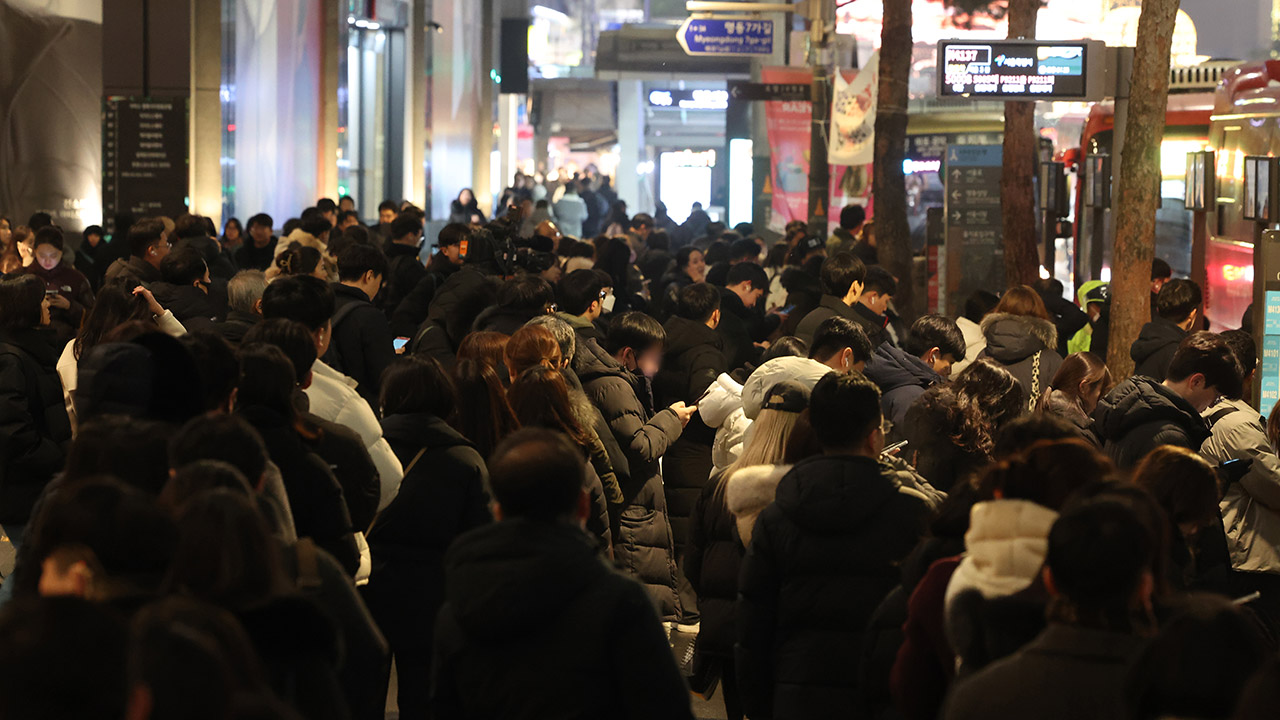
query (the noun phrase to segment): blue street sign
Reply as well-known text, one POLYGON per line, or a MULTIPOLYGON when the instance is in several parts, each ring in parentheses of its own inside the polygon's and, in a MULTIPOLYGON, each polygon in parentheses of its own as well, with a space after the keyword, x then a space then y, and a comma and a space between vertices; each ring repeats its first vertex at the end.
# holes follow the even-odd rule
POLYGON ((683 23, 677 33, 677 39, 687 54, 693 56, 722 55, 746 55, 751 56, 772 55, 774 28, 773 20, 725 18, 691 18, 683 23))

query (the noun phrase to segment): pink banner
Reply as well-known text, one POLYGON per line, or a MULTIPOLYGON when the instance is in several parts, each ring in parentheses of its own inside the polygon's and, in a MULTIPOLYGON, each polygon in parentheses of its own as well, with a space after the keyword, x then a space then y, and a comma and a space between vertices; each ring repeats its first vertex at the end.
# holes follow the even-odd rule
MULTIPOLYGON (((772 195, 772 209, 769 228, 781 233, 788 222, 795 220, 808 221, 808 184, 812 114, 812 104, 807 101, 771 101, 764 103, 768 140, 771 151, 771 175, 768 189, 772 195)), ((849 203, 870 205, 871 166, 834 166, 830 168, 831 189, 825 211, 830 229, 838 225, 839 209, 849 203)), ((761 70, 763 83, 804 84, 811 82, 812 74, 809 69, 800 67, 766 67, 761 70)), ((845 81, 852 82, 857 76, 857 71, 841 71, 845 81)))

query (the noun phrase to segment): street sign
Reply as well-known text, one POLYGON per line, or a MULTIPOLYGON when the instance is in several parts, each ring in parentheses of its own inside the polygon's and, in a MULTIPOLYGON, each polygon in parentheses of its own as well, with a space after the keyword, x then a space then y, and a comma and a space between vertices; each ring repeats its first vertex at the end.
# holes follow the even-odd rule
POLYGON ((804 83, 758 83, 730 80, 727 84, 729 96, 732 100, 749 101, 811 101, 811 85, 804 83))
POLYGON ((690 17, 682 24, 677 33, 677 39, 686 53, 692 56, 711 56, 734 55, 765 56, 773 54, 773 20, 720 17, 698 18, 690 17))
POLYGON ((965 96, 1012 100, 1063 100, 1096 101, 1105 97, 1105 43, 1100 41, 1042 42, 1027 40, 992 41, 943 40, 938 43, 938 93, 940 97, 965 96))
POLYGON ((1004 288, 1004 277, 1000 183, 1002 172, 1002 145, 949 145, 944 155, 946 246, 946 291, 944 307, 952 314, 956 314, 960 304, 975 290, 981 289, 996 292, 1004 288))

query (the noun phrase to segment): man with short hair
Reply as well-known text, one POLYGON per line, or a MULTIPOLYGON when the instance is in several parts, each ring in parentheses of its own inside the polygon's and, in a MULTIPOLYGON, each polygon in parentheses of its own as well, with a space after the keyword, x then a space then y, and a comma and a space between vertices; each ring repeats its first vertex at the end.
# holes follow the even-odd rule
POLYGON ((866 376, 878 386, 882 394, 882 409, 885 417, 897 427, 901 426, 911 405, 930 387, 944 382, 950 377, 953 364, 966 356, 964 336, 955 322, 940 315, 924 315, 913 324, 902 348, 886 343, 881 344, 875 351, 865 370, 866 376))
POLYGON ((902 562, 923 535, 929 512, 927 501, 918 491, 904 487, 891 469, 878 463, 884 445, 880 397, 875 385, 860 374, 829 373, 816 384, 810 397, 809 418, 823 454, 797 463, 779 482, 774 501, 759 515, 739 575, 736 667, 746 715, 755 718, 822 718, 857 717, 861 714, 857 669, 864 644, 864 632, 874 610, 900 580, 902 562))
POLYGON ((339 197, 338 202, 338 208, 340 212, 355 211, 356 209, 356 201, 349 195, 344 194, 339 197))
MULTIPOLYGON (((385 508, 397 494, 403 475, 403 468, 384 438, 377 417, 366 400, 356 390, 357 382, 317 359, 312 367, 312 384, 304 390, 312 413, 326 420, 344 425, 358 433, 377 467, 382 487, 379 509, 385 508)), ((299 322, 309 330, 316 345, 318 355, 322 357, 329 347, 332 337, 332 321, 335 303, 333 290, 322 280, 309 276, 286 276, 274 280, 264 291, 261 305, 264 318, 283 318, 299 322)))
POLYGON ((857 302, 853 307, 869 337, 873 335, 872 329, 878 328, 881 336, 885 341, 894 342, 890 336, 888 311, 897 289, 897 279, 881 266, 868 266, 862 294, 857 302))
POLYGON ((662 482, 660 459, 681 434, 697 408, 678 402, 655 412, 649 380, 661 369, 666 332, 656 320, 641 312, 627 312, 613 318, 603 347, 592 339, 583 340, 571 367, 581 380, 584 391, 603 416, 623 455, 610 458, 623 491, 624 502, 610 513, 623 519, 645 517, 644 524, 622 522, 615 540, 615 560, 627 572, 644 582, 664 619, 679 620, 681 609, 676 587, 676 566, 662 482))
POLYGON ((127 237, 131 257, 118 259, 111 264, 105 274, 104 282, 109 282, 121 275, 129 275, 136 281, 145 286, 161 280, 160 265, 165 256, 169 253, 171 246, 167 239, 165 226, 159 218, 144 218, 129 228, 127 237))
POLYGON ((204 257, 197 248, 187 245, 175 249, 166 256, 161 263, 162 280, 152 284, 151 291, 160 305, 173 313, 174 317, 190 332, 201 330, 213 330, 218 312, 208 295, 211 281, 209 268, 204 257))
POLYGON ((555 315, 570 325, 578 336, 584 339, 589 338, 602 342, 604 337, 595 324, 604 312, 604 303, 607 296, 604 283, 599 273, 592 269, 579 269, 571 272, 563 276, 557 285, 557 300, 559 308, 555 315))
POLYGON ((1177 279, 1164 282, 1157 299, 1155 309, 1158 317, 1143 326, 1138 337, 1131 346, 1130 354, 1135 364, 1135 374, 1147 376, 1160 382, 1165 379, 1172 359, 1180 344, 1195 327, 1200 315, 1202 296, 1200 287, 1192 280, 1177 279))
POLYGON ((227 291, 229 311, 226 320, 215 324, 215 331, 233 345, 238 345, 248 330, 262 320, 261 307, 262 295, 267 285, 265 274, 257 270, 243 270, 238 273, 228 282, 227 291))
POLYGON ((741 264, 754 264, 758 265, 761 248, 754 240, 742 238, 733 241, 730 245, 726 260, 714 264, 707 270, 706 281, 718 287, 725 287, 728 283, 728 275, 731 269, 741 264))
POLYGON ((388 261, 382 251, 371 245, 353 244, 344 249, 337 259, 339 282, 334 284, 335 308, 332 324, 332 341, 323 359, 334 369, 347 375, 357 382, 357 391, 373 407, 379 407, 380 376, 395 358, 393 338, 387 317, 372 304, 380 291, 388 271, 388 261))
POLYGON ((721 300, 721 321, 717 329, 723 339, 725 354, 731 369, 745 366, 749 363, 757 363, 764 345, 781 323, 781 319, 777 314, 763 314, 761 304, 769 289, 770 281, 763 268, 753 262, 741 262, 732 266, 727 274, 725 287, 720 290, 721 300))
MULTIPOLYGON (((866 212, 864 206, 853 204, 843 206, 840 212, 839 224, 827 242, 827 248, 830 255, 839 252, 855 252, 855 248, 859 234, 866 219, 866 212)), ((874 265, 877 261, 876 257, 866 258, 859 256, 866 265, 874 265)))
POLYGON ((338 230, 344 231, 349 227, 359 225, 359 216, 357 212, 353 210, 344 210, 339 212, 337 227, 338 230))
POLYGON ((1134 466, 1152 450, 1161 445, 1174 445, 1198 452, 1210 434, 1200 414, 1224 396, 1241 397, 1241 368, 1231 348, 1220 336, 1205 331, 1188 335, 1178 348, 1170 364, 1166 380, 1159 382, 1148 376, 1136 375, 1122 382, 1100 400, 1094 413, 1095 427, 1104 442, 1104 450, 1122 470, 1134 466))
POLYGON ((693 720, 688 691, 675 664, 664 631, 643 588, 602 563, 583 527, 590 506, 581 486, 585 467, 581 453, 561 435, 544 429, 523 429, 511 435, 496 449, 488 464, 495 522, 458 537, 445 557, 445 602, 436 625, 432 703, 436 718, 504 718, 508 720, 540 720, 551 717, 693 720))
POLYGON ((386 246, 386 256, 388 263, 388 270, 386 294, 382 304, 389 319, 401 301, 413 291, 428 272, 420 257, 423 241, 424 227, 422 219, 415 213, 403 212, 390 225, 390 239, 386 246))
POLYGON ((174 244, 174 248, 179 250, 188 247, 193 247, 201 253, 208 266, 211 277, 224 281, 234 275, 235 268, 231 260, 225 255, 222 247, 216 238, 210 235, 211 221, 203 216, 187 213, 180 216, 175 223, 174 233, 178 239, 174 244))
POLYGON ((318 200, 315 206, 330 225, 336 227, 338 223, 338 207, 336 202, 330 198, 325 197, 318 200))
POLYGON ((872 321, 856 309, 864 289, 868 270, 859 259, 850 253, 840 252, 825 259, 820 269, 819 279, 823 294, 818 307, 808 313, 797 326, 796 335, 811 346, 818 326, 829 317, 837 316, 851 320, 861 326, 875 348, 885 339, 883 324, 872 321))
POLYGON ((243 270, 254 270, 265 271, 270 267, 273 260, 278 239, 273 235, 273 222, 272 217, 264 213, 259 213, 249 218, 246 224, 246 232, 251 240, 243 243, 236 251, 234 257, 237 266, 243 270))

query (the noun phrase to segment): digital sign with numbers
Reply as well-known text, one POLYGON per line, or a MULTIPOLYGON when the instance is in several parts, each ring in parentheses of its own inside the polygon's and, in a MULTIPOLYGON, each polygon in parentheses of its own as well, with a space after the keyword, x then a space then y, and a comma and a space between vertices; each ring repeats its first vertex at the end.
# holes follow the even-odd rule
POLYGON ((1019 100, 1097 100, 1102 98, 1103 77, 1102 57, 1105 46, 1097 41, 1060 42, 1004 41, 983 42, 948 40, 939 43, 938 52, 939 95, 980 97, 1019 100))

